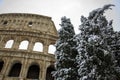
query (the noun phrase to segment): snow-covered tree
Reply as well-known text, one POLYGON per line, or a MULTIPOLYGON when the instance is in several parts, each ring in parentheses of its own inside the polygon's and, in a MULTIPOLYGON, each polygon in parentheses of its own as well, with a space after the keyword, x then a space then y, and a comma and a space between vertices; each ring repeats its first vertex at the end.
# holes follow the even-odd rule
POLYGON ((109 36, 108 41, 108 42, 110 46, 111 50, 113 53, 115 61, 115 65, 118 76, 119 76, 117 80, 120 80, 120 32, 114 32, 114 34, 112 34, 111 39, 109 36))
POLYGON ((87 18, 83 16, 81 18, 81 23, 80 28, 81 32, 78 37, 75 38, 78 40, 77 45, 78 45, 77 48, 79 53, 77 57, 76 58, 79 65, 76 67, 80 68, 78 70, 78 74, 80 78, 79 80, 120 80, 118 73, 115 66, 115 60, 113 54, 113 53, 109 44, 108 43, 108 39, 110 42, 111 36, 112 36, 114 32, 112 26, 112 20, 108 22, 108 21, 104 15, 104 12, 109 9, 111 9, 110 7, 115 5, 109 4, 107 6, 106 4, 103 8, 99 8, 97 9, 92 11, 87 18))
POLYGON ((120 67, 120 32, 116 32, 115 35, 114 39, 113 39, 115 42, 115 44, 112 44, 111 47, 113 48, 113 52, 115 55, 116 65, 120 67))
POLYGON ((75 60, 75 58, 78 53, 76 49, 76 42, 74 40, 74 36, 75 34, 73 26, 71 23, 70 19, 66 18, 67 17, 62 17, 61 20, 61 25, 60 23, 61 28, 58 32, 59 38, 56 43, 56 49, 55 56, 56 60, 55 65, 56 70, 53 74, 53 75, 55 78, 55 80, 77 80, 77 67, 76 69, 77 64, 75 60))

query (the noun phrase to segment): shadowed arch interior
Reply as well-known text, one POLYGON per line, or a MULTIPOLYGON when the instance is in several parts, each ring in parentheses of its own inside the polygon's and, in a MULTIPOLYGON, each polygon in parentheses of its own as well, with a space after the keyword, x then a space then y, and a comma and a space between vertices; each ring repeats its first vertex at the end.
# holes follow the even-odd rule
POLYGON ((1 73, 4 63, 4 61, 0 61, 0 71, 1 73))
POLYGON ((31 65, 28 70, 27 77, 29 79, 39 79, 39 73, 40 69, 38 65, 31 65))
POLYGON ((53 65, 51 67, 50 65, 47 69, 46 76, 46 80, 54 80, 54 77, 52 76, 52 72, 56 70, 55 69, 53 65))
POLYGON ((21 69, 22 64, 20 63, 17 63, 13 64, 10 71, 8 76, 11 77, 19 77, 19 76, 21 69))

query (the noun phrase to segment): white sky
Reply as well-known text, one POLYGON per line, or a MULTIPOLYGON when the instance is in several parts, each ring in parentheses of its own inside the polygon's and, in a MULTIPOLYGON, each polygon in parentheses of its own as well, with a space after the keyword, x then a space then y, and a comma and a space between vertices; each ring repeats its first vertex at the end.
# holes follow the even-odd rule
POLYGON ((71 19, 71 21, 73 24, 75 28, 76 33, 80 33, 79 32, 78 28, 80 24, 80 19, 81 15, 83 15, 87 17, 89 13, 90 12, 94 9, 101 7, 106 4, 110 4, 111 3, 116 5, 116 7, 113 7, 113 10, 109 10, 107 13, 108 20, 109 19, 113 19, 114 21, 114 25, 113 25, 115 30, 120 31, 120 4, 120 0, 0 0, 0 13, 30 13, 43 15, 52 17, 52 21, 53 20, 55 24, 57 29, 61 28, 60 27, 59 25, 61 21, 62 20, 60 20, 62 16, 65 16, 71 19))

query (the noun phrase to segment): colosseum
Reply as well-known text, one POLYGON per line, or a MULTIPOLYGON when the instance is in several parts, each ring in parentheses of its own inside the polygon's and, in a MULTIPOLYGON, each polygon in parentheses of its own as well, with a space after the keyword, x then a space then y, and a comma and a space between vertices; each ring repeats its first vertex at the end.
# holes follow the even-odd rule
POLYGON ((35 14, 17 13, 7 13, 3 14, 0 14, 0 55, 0 80, 54 80, 51 74, 51 72, 55 70, 54 68, 54 64, 55 60, 54 55, 49 52, 51 48, 49 47, 53 46, 58 38, 57 31, 51 17, 40 15, 35 14))

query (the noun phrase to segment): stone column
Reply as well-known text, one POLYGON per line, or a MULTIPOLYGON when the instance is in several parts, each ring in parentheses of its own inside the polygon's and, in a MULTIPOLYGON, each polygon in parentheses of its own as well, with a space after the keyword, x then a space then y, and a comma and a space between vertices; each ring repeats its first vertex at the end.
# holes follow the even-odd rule
POLYGON ((26 57, 24 60, 24 64, 23 62, 20 74, 20 78, 25 79, 27 75, 28 65, 28 59, 26 57))
POLYGON ((48 40, 45 40, 43 46, 43 50, 44 54, 47 54, 48 53, 49 43, 48 45, 48 40))
POLYGON ((47 70, 45 60, 44 61, 42 67, 42 69, 40 73, 41 73, 41 78, 40 79, 42 80, 46 80, 46 72, 47 70))
POLYGON ((18 38, 15 38, 14 43, 12 47, 12 48, 16 50, 19 49, 20 42, 18 38))
POLYGON ((0 48, 4 48, 5 47, 4 36, 2 34, 0 41, 0 45, 1 43, 0 48))
POLYGON ((33 51, 34 43, 34 42, 33 38, 32 38, 28 46, 28 51, 33 51))
POLYGON ((2 72, 4 75, 4 76, 8 76, 10 70, 13 64, 11 62, 11 57, 8 58, 7 56, 7 59, 2 72))
POLYGON ((47 54, 48 52, 49 45, 45 44, 43 46, 43 50, 44 54, 47 54))
POLYGON ((4 62, 3 67, 1 73, 0 80, 3 80, 4 76, 6 76, 6 74, 5 73, 8 67, 9 61, 10 61, 8 57, 4 62))

